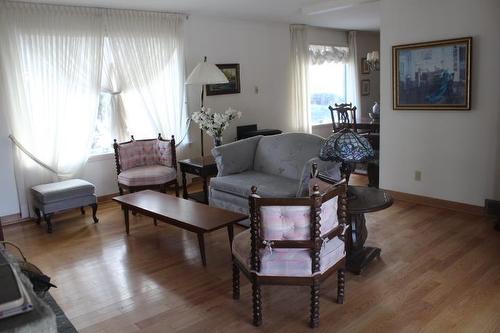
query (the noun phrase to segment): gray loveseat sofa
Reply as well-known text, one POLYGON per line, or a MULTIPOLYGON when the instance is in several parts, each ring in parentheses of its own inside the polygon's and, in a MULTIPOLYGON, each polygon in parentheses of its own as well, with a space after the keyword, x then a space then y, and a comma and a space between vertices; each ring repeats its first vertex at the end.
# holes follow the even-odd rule
POLYGON ((212 150, 218 169, 218 176, 211 179, 209 190, 209 202, 210 206, 218 207, 238 212, 248 213, 248 198, 252 184, 257 186, 259 195, 263 197, 299 197, 308 195, 308 181, 312 163, 317 163, 320 171, 326 172, 330 176, 336 179, 340 179, 340 164, 332 162, 324 162, 318 159, 319 151, 324 139, 315 135, 300 133, 287 133, 271 136, 258 136, 217 147, 212 150))

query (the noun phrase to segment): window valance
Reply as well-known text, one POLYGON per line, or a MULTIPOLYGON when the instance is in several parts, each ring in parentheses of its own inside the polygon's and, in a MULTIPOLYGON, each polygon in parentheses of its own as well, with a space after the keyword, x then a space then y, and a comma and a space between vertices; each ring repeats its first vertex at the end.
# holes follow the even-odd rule
POLYGON ((349 51, 349 47, 341 47, 325 45, 309 45, 309 56, 311 64, 322 64, 326 62, 344 63, 348 63, 349 51))

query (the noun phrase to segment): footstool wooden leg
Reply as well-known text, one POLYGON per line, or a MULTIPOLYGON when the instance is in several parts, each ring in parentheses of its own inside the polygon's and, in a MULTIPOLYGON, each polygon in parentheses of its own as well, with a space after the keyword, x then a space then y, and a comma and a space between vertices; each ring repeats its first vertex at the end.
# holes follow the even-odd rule
POLYGON ((48 233, 52 233, 53 229, 52 228, 51 218, 53 214, 54 213, 50 213, 48 214, 44 214, 44 219, 47 224, 47 231, 48 233))
POLYGON ((39 208, 35 207, 34 210, 35 213, 37 217, 36 223, 39 224, 41 223, 41 213, 39 208))
POLYGON ((81 207, 80 208, 81 214, 84 215, 85 215, 85 210, 83 206, 81 207))
POLYGON ((97 210, 98 206, 97 203, 91 205, 93 217, 94 223, 98 223, 99 221, 96 215, 97 210))

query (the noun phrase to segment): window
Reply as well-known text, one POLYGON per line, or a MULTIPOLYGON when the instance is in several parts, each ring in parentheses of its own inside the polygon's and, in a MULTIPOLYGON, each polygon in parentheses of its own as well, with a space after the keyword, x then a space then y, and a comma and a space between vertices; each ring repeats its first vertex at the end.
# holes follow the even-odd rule
POLYGON ((348 49, 344 47, 337 47, 314 45, 310 45, 310 52, 312 61, 309 67, 309 88, 311 121, 312 125, 327 124, 332 122, 330 113, 328 106, 337 103, 346 103, 347 69, 346 58, 347 60, 348 49))
POLYGON ((93 140, 91 147, 91 154, 93 155, 110 153, 113 149, 111 144, 114 140, 112 128, 112 115, 113 111, 112 102, 113 95, 108 92, 101 92, 99 101, 99 105, 96 122, 93 140))

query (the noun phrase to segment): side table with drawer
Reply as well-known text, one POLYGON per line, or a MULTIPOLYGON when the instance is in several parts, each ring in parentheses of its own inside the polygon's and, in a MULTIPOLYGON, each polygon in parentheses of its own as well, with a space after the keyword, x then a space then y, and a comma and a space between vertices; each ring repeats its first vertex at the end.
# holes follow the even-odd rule
POLYGON ((202 203, 208 204, 208 181, 209 177, 217 175, 218 170, 213 156, 204 156, 195 158, 187 159, 179 161, 180 170, 182 175, 183 196, 184 200, 189 198, 202 203), (203 191, 189 194, 187 190, 187 185, 186 174, 191 174, 199 176, 203 179, 203 191))

